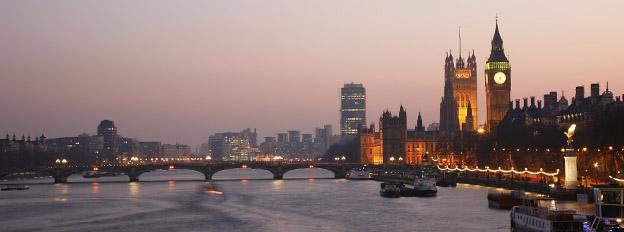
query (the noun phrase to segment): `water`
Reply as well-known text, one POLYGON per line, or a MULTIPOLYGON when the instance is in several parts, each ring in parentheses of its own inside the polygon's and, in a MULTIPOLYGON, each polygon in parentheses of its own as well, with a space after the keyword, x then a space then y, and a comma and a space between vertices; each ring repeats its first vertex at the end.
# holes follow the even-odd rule
POLYGON ((153 172, 141 175, 139 183, 129 183, 126 176, 91 179, 74 176, 69 177, 70 184, 35 184, 44 182, 51 183, 52 179, 46 178, 18 181, 30 183, 31 190, 0 192, 0 231, 458 231, 509 231, 509 214, 507 210, 495 210, 487 207, 486 193, 493 188, 459 184, 457 188, 439 188, 438 196, 431 198, 403 198, 393 199, 383 198, 378 195, 379 181, 351 181, 343 179, 307 179, 311 177, 333 177, 332 172, 315 169, 305 169, 288 172, 283 180, 269 180, 273 176, 266 170, 228 170, 217 173, 213 178, 223 179, 212 184, 224 194, 220 195, 207 194, 204 188, 203 175, 195 172, 182 170, 153 172), (222 180, 233 178, 246 178, 250 180, 222 180), (255 178, 264 178, 267 180, 251 180, 255 178))

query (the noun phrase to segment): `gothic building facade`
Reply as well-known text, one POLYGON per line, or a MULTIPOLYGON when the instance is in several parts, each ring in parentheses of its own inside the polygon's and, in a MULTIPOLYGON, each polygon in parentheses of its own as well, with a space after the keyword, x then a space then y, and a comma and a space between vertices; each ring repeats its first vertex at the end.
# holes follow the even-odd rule
POLYGON ((509 62, 504 52, 503 41, 498 29, 498 21, 497 21, 494 35, 491 44, 491 53, 486 63, 485 72, 486 103, 487 113, 486 129, 490 132, 494 130, 507 113, 510 100, 511 82, 511 70, 509 62))
POLYGON ((375 132, 375 126, 371 125, 367 128, 361 128, 359 133, 360 153, 360 159, 363 164, 420 164, 429 157, 439 151, 440 135, 439 131, 426 131, 422 123, 422 118, 419 112, 417 124, 413 129, 408 129, 406 110, 401 106, 398 115, 394 115, 388 110, 384 111, 379 120, 379 130, 375 132))

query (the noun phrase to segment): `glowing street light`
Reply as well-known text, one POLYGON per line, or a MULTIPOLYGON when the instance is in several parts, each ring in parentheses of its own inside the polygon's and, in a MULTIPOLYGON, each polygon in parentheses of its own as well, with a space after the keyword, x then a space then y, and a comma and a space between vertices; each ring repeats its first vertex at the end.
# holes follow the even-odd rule
POLYGON ((67 164, 68 163, 67 159, 63 158, 61 161, 62 164, 67 164))
POLYGON ((341 158, 342 161, 346 160, 346 158, 347 157, 343 156, 341 158))
POLYGON ((395 159, 392 155, 389 159, 390 161, 394 161, 395 159))
POLYGON ((61 164, 61 160, 57 158, 55 161, 55 163, 59 164, 60 162, 61 164))
POLYGON ((206 156, 205 159, 207 160, 211 160, 212 159, 211 156, 206 156))

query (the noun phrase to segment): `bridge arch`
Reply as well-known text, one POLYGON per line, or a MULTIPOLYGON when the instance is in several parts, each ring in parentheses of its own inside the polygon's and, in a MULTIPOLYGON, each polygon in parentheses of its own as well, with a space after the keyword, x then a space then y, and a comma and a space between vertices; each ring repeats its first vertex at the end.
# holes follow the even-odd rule
POLYGON ((227 168, 220 168, 214 171, 211 176, 211 180, 217 173, 223 174, 227 174, 228 171, 239 170, 245 170, 248 172, 250 172, 249 175, 259 175, 257 176, 263 175, 267 175, 267 177, 265 178, 262 177, 258 178, 257 177, 253 178, 241 178, 244 179, 259 179, 275 178, 276 173, 273 171, 266 168, 246 167, 248 168, 234 167, 231 167, 227 168))
POLYGON ((312 170, 318 174, 322 175, 326 173, 327 177, 295 177, 291 179, 306 178, 335 178, 336 175, 335 172, 329 169, 320 167, 311 167, 313 168, 307 167, 297 167, 299 168, 294 168, 286 170, 283 175, 285 178, 287 174, 291 175, 295 174, 300 171, 311 170, 312 170))

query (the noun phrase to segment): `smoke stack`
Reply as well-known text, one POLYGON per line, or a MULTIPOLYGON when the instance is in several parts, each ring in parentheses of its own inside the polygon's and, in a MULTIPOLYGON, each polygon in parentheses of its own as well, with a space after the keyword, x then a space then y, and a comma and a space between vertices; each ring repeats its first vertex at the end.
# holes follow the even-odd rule
POLYGON ((583 100, 584 98, 584 86, 577 86, 576 89, 576 93, 575 98, 577 102, 579 102, 583 100))
POLYGON ((591 84, 591 97, 597 97, 601 94, 600 93, 599 83, 593 83, 595 84, 591 84))
POLYGON ((515 109, 520 109, 520 99, 516 99, 515 102, 515 109))
POLYGON ((538 102, 538 109, 542 109, 542 101, 540 100, 538 100, 537 104, 538 102))
POLYGON ((533 108, 535 107, 535 98, 536 97, 532 96, 530 98, 530 103, 531 103, 530 107, 533 108))

